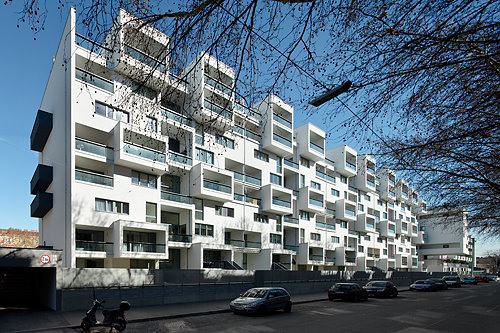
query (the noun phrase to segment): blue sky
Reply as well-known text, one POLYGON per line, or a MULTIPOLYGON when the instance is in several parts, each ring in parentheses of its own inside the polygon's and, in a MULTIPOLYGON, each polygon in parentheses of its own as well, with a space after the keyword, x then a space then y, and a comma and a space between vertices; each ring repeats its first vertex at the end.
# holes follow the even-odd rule
MULTIPOLYGON (((0 95, 3 101, 1 110, 2 120, 0 124, 0 171, 4 176, 0 200, 0 228, 38 229, 38 220, 30 217, 30 204, 33 198, 29 190, 29 183, 37 164, 38 157, 36 152, 30 150, 30 135, 36 113, 39 107, 52 64, 52 57, 56 51, 67 13, 67 8, 61 13, 54 9, 50 9, 48 19, 45 26, 45 30, 35 35, 26 24, 17 28, 20 2, 15 5, 0 5, 0 29, 2 36, 3 49, 0 53, 0 95)), ((492 240, 488 241, 479 237, 478 252, 480 256, 486 251, 493 249, 500 250, 500 244, 492 240)), ((311 118, 306 120, 305 116, 297 108, 295 127, 309 121, 322 128, 322 119, 311 118)), ((328 142, 327 149, 343 143, 341 142, 328 142)), ((358 148, 349 140, 348 145, 358 148)))

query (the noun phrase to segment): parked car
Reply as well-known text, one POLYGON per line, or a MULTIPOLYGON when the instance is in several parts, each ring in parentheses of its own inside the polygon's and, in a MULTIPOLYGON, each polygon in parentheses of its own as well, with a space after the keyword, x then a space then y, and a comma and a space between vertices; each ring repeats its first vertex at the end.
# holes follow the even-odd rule
POLYGON ((483 275, 481 276, 475 276, 475 280, 478 282, 484 282, 488 283, 489 281, 488 277, 483 275))
POLYGON ((445 276, 443 278, 449 286, 454 287, 461 287, 461 280, 459 276, 445 276))
POLYGON ((439 291, 440 290, 446 290, 448 289, 448 285, 446 281, 442 278, 432 278, 428 279, 434 281, 439 291))
POLYGON ((496 275, 492 274, 493 275, 487 275, 488 279, 491 281, 500 281, 500 277, 496 275))
POLYGON ((262 314, 271 311, 282 309, 286 312, 290 312, 292 308, 292 303, 290 295, 284 288, 272 287, 261 288, 251 288, 237 298, 230 302, 230 309, 235 313, 262 314))
POLYGON ((463 277, 461 281, 462 281, 463 284, 470 284, 477 285, 477 282, 474 276, 469 276, 467 277, 463 277))
POLYGON ((389 297, 396 297, 398 294, 398 290, 394 284, 392 282, 388 281, 370 281, 362 288, 364 289, 368 292, 368 296, 389 297))
POLYGON ((335 299, 341 299, 345 301, 352 301, 356 302, 360 300, 368 301, 368 292, 364 289, 360 287, 358 283, 335 283, 328 291, 328 298, 331 302, 335 299))
POLYGON ((438 288, 435 282, 431 280, 427 279, 428 280, 418 280, 414 282, 414 283, 410 285, 410 291, 436 291, 438 288))

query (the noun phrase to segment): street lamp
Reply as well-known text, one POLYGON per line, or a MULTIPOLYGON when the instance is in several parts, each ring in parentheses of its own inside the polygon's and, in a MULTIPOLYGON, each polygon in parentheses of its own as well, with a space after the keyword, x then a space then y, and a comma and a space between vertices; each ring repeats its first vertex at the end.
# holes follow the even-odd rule
POLYGON ((350 87, 352 86, 352 81, 348 80, 343 83, 343 84, 329 90, 324 93, 318 97, 312 100, 307 104, 309 104, 315 107, 317 107, 345 92, 347 92, 350 87))

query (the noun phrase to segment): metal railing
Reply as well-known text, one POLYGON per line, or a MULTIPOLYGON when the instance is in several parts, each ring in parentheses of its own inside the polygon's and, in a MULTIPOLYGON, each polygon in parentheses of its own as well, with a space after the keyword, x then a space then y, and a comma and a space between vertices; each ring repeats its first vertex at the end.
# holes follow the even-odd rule
POLYGON ((203 187, 209 189, 221 192, 227 193, 231 193, 231 186, 226 185, 215 182, 208 180, 204 180, 203 183, 203 187))
POLYGON ((111 254, 113 251, 113 243, 111 242, 92 241, 80 240, 76 240, 76 250, 79 251, 83 251, 104 252, 111 254))
POLYGON ((84 170, 76 169, 75 172, 75 178, 76 180, 102 185, 113 187, 114 183, 114 181, 113 177, 108 176, 88 171, 84 170))
POLYGON ((143 147, 140 147, 130 143, 124 143, 123 150, 126 153, 131 154, 136 156, 163 163, 165 163, 166 159, 166 157, 164 153, 147 148, 143 147))
POLYGON ((292 142, 290 140, 283 137, 275 133, 273 133, 273 140, 289 147, 292 147, 292 142))
POLYGON ((375 174, 375 168, 367 165, 366 169, 368 170, 366 171, 373 173, 371 174, 375 174))
POLYGON ((165 253, 165 244, 148 243, 140 242, 142 243, 128 242, 123 242, 123 251, 128 252, 139 252, 160 253, 165 253))
POLYGON ((114 92, 114 83, 111 81, 89 72, 79 68, 75 68, 75 77, 80 80, 112 93, 114 92))
POLYGON ((323 154, 324 152, 324 148, 312 142, 310 142, 310 148, 323 154))
POLYGON ((316 176, 319 178, 327 180, 326 179, 327 175, 324 173, 318 170, 316 170, 316 176))
POLYGON ((171 119, 180 123, 186 125, 190 127, 194 127, 194 122, 193 120, 174 111, 166 108, 165 107, 161 107, 161 114, 166 117, 166 118, 171 119))
POLYGON ((323 261, 323 255, 319 255, 309 254, 309 260, 314 261, 323 261))
POLYGON ((164 200, 172 201, 185 204, 194 204, 194 200, 192 197, 176 193, 165 191, 161 191, 161 199, 164 200))
POLYGON ((182 234, 169 234, 168 236, 168 240, 171 241, 187 243, 191 243, 192 241, 192 235, 182 234))
POLYGON ((205 74, 204 76, 205 78, 205 84, 207 84, 216 89, 222 92, 227 95, 231 95, 232 93, 232 88, 221 82, 205 74))
POLYGON ((273 114, 273 120, 274 120, 281 124, 286 126, 287 127, 291 129, 292 127, 292 123, 286 119, 274 113, 273 114))
POLYGON ((294 224, 299 224, 299 219, 297 218, 295 218, 289 215, 285 216, 283 216, 283 222, 294 224))
POLYGON ((172 161, 187 165, 191 166, 192 164, 192 158, 188 156, 182 154, 176 153, 178 152, 169 151, 168 154, 169 160, 172 161))
POLYGON ((298 163, 296 163, 290 160, 284 159, 284 164, 288 166, 298 170, 299 168, 299 167, 298 163))
POLYGON ((209 110, 218 114, 230 120, 232 120, 233 116, 233 113, 232 112, 205 99, 204 102, 204 107, 209 110))
POLYGON ((142 51, 136 48, 129 45, 125 44, 123 49, 124 49, 125 54, 126 54, 142 63, 147 65, 152 68, 164 73, 168 70, 166 64, 156 59, 142 51))
POLYGON ((272 204, 277 205, 288 208, 291 208, 291 202, 276 198, 273 197, 272 200, 272 204))
POLYGON ((356 170, 356 165, 347 161, 346 162, 346 166, 354 170, 356 170))
POLYGON ((108 147, 102 144, 97 143, 79 138, 75 138, 75 149, 86 152, 105 157, 108 159, 112 160, 113 158, 113 148, 108 147))

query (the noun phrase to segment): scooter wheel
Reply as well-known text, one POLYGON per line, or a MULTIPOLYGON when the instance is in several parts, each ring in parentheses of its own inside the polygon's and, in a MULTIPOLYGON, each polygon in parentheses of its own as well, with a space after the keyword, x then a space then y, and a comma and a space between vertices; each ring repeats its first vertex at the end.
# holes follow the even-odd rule
POLYGON ((92 323, 87 319, 86 319, 82 320, 82 321, 81 325, 80 325, 83 331, 89 331, 92 326, 92 323))
POLYGON ((112 327, 119 332, 125 330, 126 326, 126 321, 120 317, 113 322, 112 327))

